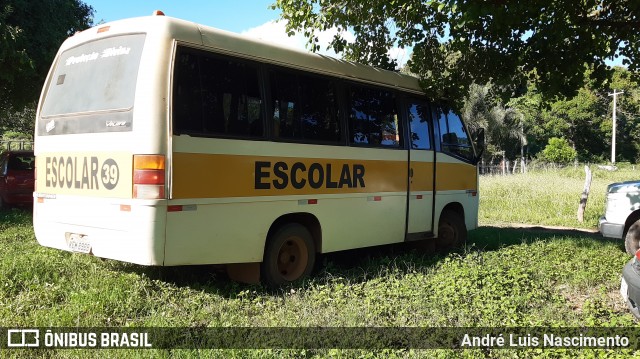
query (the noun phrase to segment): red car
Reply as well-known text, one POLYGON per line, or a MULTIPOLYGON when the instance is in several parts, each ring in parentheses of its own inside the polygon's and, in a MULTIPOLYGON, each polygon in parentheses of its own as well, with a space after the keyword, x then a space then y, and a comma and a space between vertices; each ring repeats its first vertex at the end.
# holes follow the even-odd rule
POLYGON ((33 151, 8 151, 0 154, 0 209, 2 209, 16 205, 31 205, 33 202, 34 180, 35 157, 33 151))

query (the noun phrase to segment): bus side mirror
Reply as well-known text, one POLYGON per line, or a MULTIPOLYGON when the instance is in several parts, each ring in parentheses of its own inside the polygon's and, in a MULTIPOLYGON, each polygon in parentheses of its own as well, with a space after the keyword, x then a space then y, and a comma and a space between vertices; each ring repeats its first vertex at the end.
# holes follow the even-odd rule
POLYGON ((482 156, 485 149, 485 129, 483 128, 478 128, 475 134, 476 143, 475 144, 477 150, 477 154, 474 161, 474 164, 477 164, 480 160, 482 156))

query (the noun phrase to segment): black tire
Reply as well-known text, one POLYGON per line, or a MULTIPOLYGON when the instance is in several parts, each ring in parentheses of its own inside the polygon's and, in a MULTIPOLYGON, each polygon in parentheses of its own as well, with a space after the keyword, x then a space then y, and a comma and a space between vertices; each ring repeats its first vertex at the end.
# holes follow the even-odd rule
POLYGON ((457 212, 449 210, 444 210, 441 214, 438 227, 438 236, 436 240, 436 249, 439 251, 449 251, 453 249, 461 248, 466 244, 467 236, 467 231, 464 219, 457 212))
POLYGON ((314 268, 315 258, 315 249, 311 234, 304 226, 296 223, 292 223, 283 226, 276 231, 268 241, 261 266, 261 274, 264 283, 271 287, 277 287, 291 283, 308 276, 314 268))
POLYGON ((637 250, 640 249, 640 219, 638 219, 630 226, 624 236, 625 248, 626 251, 629 255, 634 256, 637 250))

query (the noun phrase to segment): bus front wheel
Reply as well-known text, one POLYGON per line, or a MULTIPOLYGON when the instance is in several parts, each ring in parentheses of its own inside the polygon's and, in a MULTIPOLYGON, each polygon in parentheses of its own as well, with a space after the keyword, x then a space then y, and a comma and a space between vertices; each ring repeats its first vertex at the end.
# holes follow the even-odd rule
POLYGON ((311 235, 306 227, 296 223, 292 223, 281 227, 275 233, 269 240, 266 247, 262 264, 262 277, 265 283, 270 286, 279 286, 287 284, 303 278, 309 275, 313 268, 315 260, 315 250, 313 241, 311 235))
POLYGON ((441 213, 438 227, 437 250, 444 251, 448 251, 453 249, 460 248, 466 243, 467 235, 467 231, 464 219, 456 211, 446 210, 441 213))

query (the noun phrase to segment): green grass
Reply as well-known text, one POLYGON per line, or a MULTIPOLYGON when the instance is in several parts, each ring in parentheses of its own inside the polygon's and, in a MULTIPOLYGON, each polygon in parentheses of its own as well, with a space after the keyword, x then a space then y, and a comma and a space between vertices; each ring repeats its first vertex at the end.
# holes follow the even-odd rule
POLYGON ((640 179, 640 171, 628 166, 614 172, 599 169, 595 166, 591 166, 593 177, 583 223, 577 222, 577 211, 579 202, 584 185, 585 177, 584 169, 580 167, 551 171, 542 171, 506 176, 482 176, 480 180, 480 212, 479 217, 480 223, 500 224, 505 223, 522 223, 552 226, 562 226, 582 228, 595 228, 604 209, 606 186, 613 182, 640 179))
MULTIPOLYGON (((0 327, 223 327, 280 327, 303 326, 347 327, 520 327, 537 326, 586 327, 636 327, 636 322, 619 298, 620 272, 627 259, 620 241, 605 240, 596 235, 548 231, 535 231, 496 227, 493 223, 522 222, 550 225, 571 225, 570 220, 558 221, 555 215, 541 215, 536 213, 551 210, 555 213, 571 212, 564 203, 573 204, 568 186, 581 180, 569 173, 559 173, 481 179, 482 227, 470 233, 468 249, 447 255, 433 255, 402 247, 376 248, 323 256, 324 267, 304 283, 278 290, 269 290, 261 286, 246 286, 229 281, 225 275, 208 266, 168 268, 150 268, 40 247, 34 239, 30 213, 19 210, 0 212, 0 327), (514 192, 505 192, 506 187, 523 194, 510 211, 497 211, 498 200, 509 201, 514 192), (524 195, 523 189, 532 184, 551 185, 548 190, 534 189, 535 195, 524 195)), ((334 357, 339 358, 400 357, 479 357, 628 357, 638 353, 621 350, 542 350, 532 348, 517 350, 345 350, 331 349, 309 350, 71 350, 3 351, 0 357, 110 357, 114 358, 267 357, 334 357)), ((593 208, 588 217, 591 222, 599 212, 593 208)))

